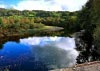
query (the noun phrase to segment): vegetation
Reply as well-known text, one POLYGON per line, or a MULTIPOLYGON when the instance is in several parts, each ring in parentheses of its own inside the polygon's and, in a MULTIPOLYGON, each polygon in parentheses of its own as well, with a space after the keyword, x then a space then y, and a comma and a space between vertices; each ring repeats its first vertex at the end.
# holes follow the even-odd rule
MULTIPOLYGON (((79 29, 84 29, 85 31, 84 35, 81 37, 80 37, 84 42, 84 46, 85 50, 82 50, 79 57, 78 56, 79 60, 84 60, 82 62, 92 61, 99 60, 100 60, 100 43, 99 45, 100 41, 100 37, 99 39, 100 31, 99 27, 100 29, 100 23, 99 25, 100 21, 100 16, 99 18, 100 14, 100 8, 99 10, 100 2, 100 1, 96 0, 89 0, 89 2, 85 5, 87 6, 83 7, 83 9, 79 12, 78 16, 79 20, 78 21, 78 25, 79 29)), ((80 61, 79 62, 80 64, 80 61)))
MULTIPOLYGON (((26 11, 28 10, 20 11, 16 10, 2 9, 1 7, 0 12, 0 23, 2 28, 0 30, 1 34, 2 32, 7 34, 7 33, 11 32, 10 33, 18 32, 19 33, 25 31, 29 29, 36 29, 36 28, 38 29, 46 25, 49 26, 56 26, 64 28, 65 32, 63 34, 59 34, 59 35, 63 35, 65 36, 76 31, 75 28, 75 27, 77 20, 77 12, 71 13, 73 12, 66 12, 68 11, 64 12, 59 12, 61 11, 57 12, 41 11, 33 11, 35 10, 31 11, 26 11)), ((41 33, 40 36, 42 36, 41 33)), ((33 34, 34 35, 37 33, 33 34)), ((42 30, 41 32, 43 32, 42 30)), ((51 35, 52 37, 52 34, 51 35)))
POLYGON ((93 0, 93 11, 94 9, 93 15, 94 13, 93 21, 96 25, 96 27, 94 33, 94 42, 96 49, 96 51, 99 55, 98 56, 100 60, 100 35, 99 37, 100 33, 100 8, 99 10, 100 5, 100 1, 98 0, 93 0))

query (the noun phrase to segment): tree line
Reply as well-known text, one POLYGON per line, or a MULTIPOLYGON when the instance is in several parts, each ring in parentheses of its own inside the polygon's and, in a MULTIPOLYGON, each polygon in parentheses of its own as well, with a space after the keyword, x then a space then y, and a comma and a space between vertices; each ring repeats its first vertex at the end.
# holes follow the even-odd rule
POLYGON ((78 12, 74 12, 62 11, 57 11, 59 12, 51 11, 53 12, 49 11, 43 11, 39 10, 41 11, 37 10, 29 11, 28 10, 20 11, 12 9, 5 9, 1 8, 0 11, 0 26, 2 30, 1 29, 1 33, 2 31, 6 31, 10 30, 11 31, 12 29, 12 32, 16 31, 20 32, 22 30, 29 29, 40 28, 44 26, 44 25, 53 26, 63 27, 64 29, 64 34, 60 34, 65 36, 76 31, 77 16, 78 12))

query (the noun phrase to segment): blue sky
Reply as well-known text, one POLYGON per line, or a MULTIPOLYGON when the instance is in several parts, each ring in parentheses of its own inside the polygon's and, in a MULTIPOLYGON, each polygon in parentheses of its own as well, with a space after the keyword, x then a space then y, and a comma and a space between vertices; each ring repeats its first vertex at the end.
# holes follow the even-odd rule
POLYGON ((19 10, 39 10, 54 11, 76 11, 81 9, 83 5, 84 6, 88 0, 0 0, 0 8, 13 8, 19 10))
POLYGON ((14 4, 14 5, 18 3, 20 0, 0 0, 0 4, 2 4, 9 5, 14 4))

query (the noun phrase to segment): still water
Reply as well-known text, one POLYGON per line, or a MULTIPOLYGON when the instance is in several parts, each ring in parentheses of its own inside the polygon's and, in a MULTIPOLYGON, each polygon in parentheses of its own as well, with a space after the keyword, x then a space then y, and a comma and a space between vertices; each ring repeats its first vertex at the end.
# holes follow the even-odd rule
POLYGON ((30 37, 28 38, 20 39, 19 42, 9 41, 4 43, 6 44, 3 44, 3 49, 0 50, 0 71, 8 70, 9 71, 47 71, 51 69, 55 69, 60 68, 69 67, 73 66, 76 62, 76 59, 79 53, 75 50, 76 46, 75 47, 75 42, 74 38, 64 37, 30 37))

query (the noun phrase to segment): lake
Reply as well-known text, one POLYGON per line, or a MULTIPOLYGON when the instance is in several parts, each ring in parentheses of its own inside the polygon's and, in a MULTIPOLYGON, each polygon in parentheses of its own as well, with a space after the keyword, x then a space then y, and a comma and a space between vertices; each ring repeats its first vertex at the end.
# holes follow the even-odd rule
POLYGON ((79 53, 75 50, 76 47, 74 38, 64 37, 31 37, 27 38, 19 39, 19 42, 11 41, 5 42, 2 47, 4 48, 0 49, 0 71, 8 70, 9 71, 47 71, 53 69, 61 68, 70 67, 74 65, 75 65, 76 61, 76 59, 79 53))

